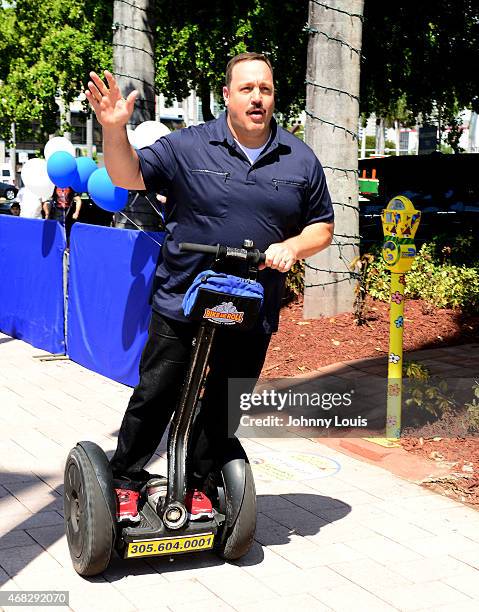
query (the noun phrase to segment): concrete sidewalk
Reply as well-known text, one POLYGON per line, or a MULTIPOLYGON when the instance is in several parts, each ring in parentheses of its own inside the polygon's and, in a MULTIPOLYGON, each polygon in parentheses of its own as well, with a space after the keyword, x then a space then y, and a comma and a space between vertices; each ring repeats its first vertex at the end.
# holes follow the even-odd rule
MULTIPOLYGON (((109 453, 113 452, 118 428, 131 390, 68 361, 42 361, 34 357, 44 352, 0 334, 0 578, 1 590, 69 590, 71 611, 195 610, 281 611, 294 609, 352 611, 401 610, 477 610, 479 606, 479 514, 461 504, 429 492, 378 467, 357 460, 318 443, 303 438, 246 440, 245 444, 255 471, 259 510, 256 543, 247 557, 236 563, 225 563, 209 553, 179 557, 170 563, 168 558, 128 561, 115 560, 104 574, 89 580, 78 577, 72 568, 64 534, 62 512, 63 465, 68 451, 81 438, 97 442, 109 453)), ((160 448, 151 471, 165 471, 164 446, 160 448)), ((465 348, 463 358, 472 356, 465 348)))

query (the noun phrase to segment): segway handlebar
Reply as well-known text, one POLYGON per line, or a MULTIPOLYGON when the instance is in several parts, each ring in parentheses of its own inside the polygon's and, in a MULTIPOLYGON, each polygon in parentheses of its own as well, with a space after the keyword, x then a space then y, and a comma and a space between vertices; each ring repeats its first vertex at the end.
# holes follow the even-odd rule
POLYGON ((251 248, 238 248, 230 247, 218 244, 214 246, 194 243, 185 243, 187 242, 178 244, 180 251, 187 252, 185 251, 207 254, 213 254, 218 259, 239 259, 246 260, 255 265, 264 263, 266 258, 265 253, 261 252, 257 249, 251 248))

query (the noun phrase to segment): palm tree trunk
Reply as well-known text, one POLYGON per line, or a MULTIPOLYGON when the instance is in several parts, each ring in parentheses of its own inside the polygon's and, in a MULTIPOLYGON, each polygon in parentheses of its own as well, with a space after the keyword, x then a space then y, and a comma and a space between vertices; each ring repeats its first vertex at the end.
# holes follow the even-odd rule
POLYGON ((306 260, 304 316, 313 318, 352 310, 356 281, 350 270, 350 263, 358 254, 359 226, 357 170, 358 166, 358 149, 360 53, 362 33, 363 0, 329 0, 325 2, 309 1, 309 30, 311 35, 308 46, 305 137, 307 142, 313 149, 323 165, 334 205, 335 217, 335 237, 330 248, 306 260))
POLYGON ((154 0, 135 0, 135 2, 129 3, 114 0, 113 23, 113 57, 114 73, 124 96, 136 89, 139 93, 129 125, 133 129, 142 122, 155 119, 155 88, 154 37, 154 0))
POLYGON ((211 110, 210 102, 211 98, 211 92, 209 84, 206 78, 202 77, 200 81, 199 92, 198 91, 200 98, 202 107, 203 121, 209 121, 214 119, 214 116, 211 110))

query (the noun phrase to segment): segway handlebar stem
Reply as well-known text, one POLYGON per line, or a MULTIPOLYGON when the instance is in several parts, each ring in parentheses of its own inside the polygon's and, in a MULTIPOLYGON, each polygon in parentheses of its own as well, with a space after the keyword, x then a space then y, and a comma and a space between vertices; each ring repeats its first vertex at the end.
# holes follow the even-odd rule
MULTIPOLYGON (((186 491, 186 455, 189 445, 189 440, 193 418, 205 375, 217 325, 203 321, 200 325, 194 342, 190 363, 169 433, 168 440, 168 481, 166 498, 158 502, 157 513, 161 516, 166 527, 173 530, 178 530, 185 524, 187 517, 184 503, 186 491)), ((243 244, 243 248, 230 247, 218 244, 214 246, 210 245, 191 243, 179 243, 180 252, 191 252, 215 255, 215 263, 230 260, 240 260, 247 264, 248 275, 252 280, 256 280, 257 266, 265 261, 265 254, 254 248, 253 240, 246 239, 243 244)))

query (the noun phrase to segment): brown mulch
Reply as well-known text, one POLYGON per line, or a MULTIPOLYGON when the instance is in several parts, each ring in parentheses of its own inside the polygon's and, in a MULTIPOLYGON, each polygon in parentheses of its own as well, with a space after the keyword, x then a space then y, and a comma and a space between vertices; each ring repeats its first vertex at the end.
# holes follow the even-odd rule
MULTIPOLYGON (((279 331, 273 336, 262 376, 294 376, 315 370, 323 366, 349 360, 374 357, 385 357, 388 351, 389 339, 389 304, 368 298, 367 305, 367 323, 361 326, 355 324, 353 314, 348 313, 312 320, 302 319, 302 299, 283 307, 281 312, 279 331)), ((428 307, 422 300, 410 300, 405 303, 404 328, 404 350, 408 351, 474 342, 479 339, 479 316, 465 315, 458 310, 446 309, 436 309, 430 312, 428 307)))
POLYGON ((435 438, 431 439, 415 438, 405 438, 400 441, 404 449, 412 453, 426 458, 433 462, 446 463, 452 472, 445 476, 429 479, 422 484, 426 487, 479 509, 479 440, 468 438, 435 438))
MULTIPOLYGON (((388 351, 389 337, 389 304, 368 298, 367 305, 367 323, 361 326, 355 324, 353 314, 348 313, 306 321, 302 316, 302 299, 292 303, 282 308, 279 331, 273 337, 262 373, 263 377, 297 376, 331 364, 356 359, 376 357, 385 359, 388 351)), ((479 507, 479 439, 461 438, 406 438, 401 441, 404 449, 409 452, 423 456, 432 462, 441 461, 450 464, 450 475, 423 484, 429 488, 475 507, 479 507)), ((404 338, 404 351, 410 351, 475 342, 479 341, 479 316, 469 315, 450 309, 431 309, 422 300, 408 300, 405 305, 404 338)))

